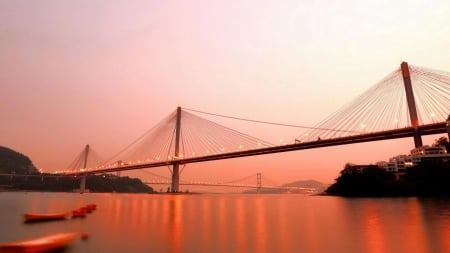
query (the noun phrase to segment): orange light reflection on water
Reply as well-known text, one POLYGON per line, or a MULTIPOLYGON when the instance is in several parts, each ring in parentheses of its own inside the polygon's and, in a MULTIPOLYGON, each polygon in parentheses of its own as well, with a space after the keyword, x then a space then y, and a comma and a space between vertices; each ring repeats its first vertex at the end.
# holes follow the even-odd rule
MULTIPOLYGON (((54 230, 65 229, 70 225, 70 229, 90 232, 94 236, 84 245, 92 249, 83 252, 95 252, 95 248, 105 247, 106 252, 167 252, 171 253, 192 252, 234 252, 238 253, 251 252, 305 252, 312 253, 331 252, 366 253, 429 252, 450 252, 450 213, 447 201, 410 198, 351 199, 332 197, 316 197, 257 195, 200 195, 129 195, 101 194, 89 196, 71 195, 72 201, 56 195, 55 201, 42 194, 33 194, 32 198, 24 195, 28 204, 23 210, 40 212, 47 210, 53 211, 69 209, 82 204, 94 202, 100 207, 85 219, 75 219, 63 222, 50 223, 54 230)), ((17 228, 17 233, 29 233, 30 237, 39 226, 25 226, 17 228)), ((8 224, 8 220, 3 219, 3 224, 8 224)))
MULTIPOLYGON (((220 199, 218 203, 218 207, 217 226, 218 226, 217 230, 219 234, 219 238, 227 238, 229 235, 229 226, 227 223, 227 219, 229 210, 227 209, 226 204, 224 199, 220 199)), ((218 247, 221 248, 225 248, 228 246, 224 240, 219 240, 218 243, 218 247)))
POLYGON ((183 196, 179 195, 172 195, 169 202, 165 202, 164 209, 164 214, 169 219, 166 219, 168 227, 164 228, 165 234, 165 240, 167 245, 169 245, 172 253, 178 253, 182 252, 183 234, 182 222, 183 208, 183 196))
MULTIPOLYGON (((321 214, 322 210, 313 209, 309 206, 304 206, 303 211, 306 215, 304 216, 310 217, 304 221, 304 227, 302 232, 302 236, 306 237, 306 243, 305 247, 308 251, 313 253, 317 252, 321 252, 320 238, 323 237, 322 232, 324 228, 320 226, 321 222, 321 214)), ((335 210, 328 210, 329 212, 333 212, 335 210)))
POLYGON ((383 230, 382 225, 380 222, 379 210, 377 210, 376 206, 371 203, 367 203, 364 209, 365 235, 366 239, 365 239, 367 247, 365 252, 372 253, 381 253, 385 252, 385 239, 383 235, 383 230))
POLYGON ((426 222, 423 218, 423 212, 421 204, 417 198, 411 198, 407 200, 407 209, 405 210, 403 222, 399 224, 403 229, 402 233, 405 239, 404 244, 404 251, 411 253, 419 253, 426 252, 429 247, 429 240, 428 235, 426 232, 426 222))
POLYGON ((197 213, 194 215, 198 218, 197 219, 201 220, 201 225, 199 233, 202 240, 205 244, 206 247, 210 242, 210 230, 211 224, 208 222, 211 222, 211 205, 210 207, 211 202, 209 198, 203 198, 201 201, 200 206, 200 210, 197 210, 197 213))
POLYGON ((137 214, 141 213, 142 210, 139 210, 138 201, 138 199, 134 198, 132 199, 131 210, 131 215, 130 220, 131 218, 131 224, 135 226, 136 224, 137 226, 138 222, 139 215, 137 214))
POLYGON ((120 198, 116 198, 114 202, 113 212, 114 214, 113 224, 117 226, 121 221, 122 217, 121 213, 122 209, 122 200, 120 198))
POLYGON ((236 248, 237 252, 248 252, 246 243, 247 241, 245 236, 249 236, 245 234, 246 229, 245 225, 246 223, 245 216, 244 197, 239 197, 236 201, 235 214, 234 212, 233 217, 235 220, 235 234, 236 248))
POLYGON ((288 222, 287 217, 286 210, 286 206, 281 202, 280 197, 277 201, 276 208, 278 216, 278 217, 275 218, 277 219, 276 223, 278 227, 278 238, 282 240, 278 240, 277 239, 279 252, 288 252, 287 242, 286 242, 289 238, 289 234, 287 222, 288 222))
POLYGON ((444 219, 442 226, 442 230, 441 228, 442 233, 440 237, 441 247, 441 252, 450 252, 450 220, 448 219, 444 219))
POLYGON ((380 204, 380 199, 375 203, 371 201, 367 201, 364 205, 363 211, 364 215, 362 221, 364 224, 364 229, 365 233, 363 238, 366 246, 366 252, 373 253, 378 253, 387 252, 391 249, 412 253, 416 253, 427 252, 431 247, 430 242, 432 234, 428 234, 428 226, 427 222, 423 217, 423 207, 417 198, 410 198, 406 199, 392 199, 386 200, 386 207, 384 211, 380 204), (398 205, 402 207, 398 209, 392 208, 398 205), (398 213, 395 215, 390 215, 389 212, 398 213), (403 200, 406 204, 400 204, 403 200))
POLYGON ((264 203, 262 202, 264 201, 263 197, 258 197, 255 204, 254 213, 256 220, 254 229, 256 238, 255 237, 256 247, 255 245, 256 252, 264 253, 268 252, 267 243, 268 239, 269 240, 267 232, 267 226, 266 222, 270 222, 269 221, 266 216, 266 207, 264 203))
POLYGON ((150 215, 148 211, 148 200, 146 199, 145 201, 141 202, 142 206, 140 212, 140 216, 141 218, 139 222, 141 224, 147 224, 149 215, 150 215))

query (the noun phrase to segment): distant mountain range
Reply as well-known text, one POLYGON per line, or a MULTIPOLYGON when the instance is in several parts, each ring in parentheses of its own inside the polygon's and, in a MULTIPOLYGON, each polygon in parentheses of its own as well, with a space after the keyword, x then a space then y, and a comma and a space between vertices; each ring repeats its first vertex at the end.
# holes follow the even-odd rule
POLYGON ((327 185, 321 182, 314 180, 299 180, 301 181, 296 181, 291 183, 285 184, 284 183, 283 187, 290 187, 307 188, 318 188, 322 189, 327 187, 327 185))
MULTIPOLYGON (((289 183, 283 185, 279 188, 264 188, 264 183, 260 193, 267 194, 280 194, 284 193, 303 194, 318 194, 323 192, 328 186, 328 185, 318 181, 310 179, 311 180, 301 180, 289 183)), ((242 193, 257 193, 257 189, 248 190, 242 193)))

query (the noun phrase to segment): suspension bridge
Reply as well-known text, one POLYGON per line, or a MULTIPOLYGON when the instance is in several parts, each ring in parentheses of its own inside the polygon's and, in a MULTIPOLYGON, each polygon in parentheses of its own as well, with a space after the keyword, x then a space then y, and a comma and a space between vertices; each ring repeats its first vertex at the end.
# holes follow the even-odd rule
MULTIPOLYGON (((215 187, 238 188, 252 189, 256 191, 253 192, 259 193, 263 191, 268 192, 287 192, 304 193, 308 194, 317 193, 321 190, 321 187, 314 186, 306 187, 301 187, 289 185, 281 185, 262 175, 262 173, 257 173, 251 175, 229 181, 221 181, 199 180, 192 181, 186 180, 180 180, 179 185, 186 186, 208 186, 215 187)), ((171 178, 163 176, 147 171, 144 172, 153 176, 153 180, 148 180, 144 181, 145 184, 152 185, 171 185, 172 183, 171 178)))
POLYGON ((180 183, 180 166, 193 163, 269 154, 365 142, 412 137, 416 148, 422 146, 422 136, 436 134, 448 133, 450 138, 450 73, 409 65, 404 61, 401 66, 354 100, 313 127, 296 125, 290 125, 226 116, 180 107, 139 138, 101 165, 87 167, 90 147, 85 148, 64 173, 70 175, 82 175, 80 190, 84 191, 86 174, 103 173, 167 166, 171 166, 171 191, 178 192, 180 183), (272 143, 232 129, 199 116, 201 114, 263 124, 302 128, 305 131, 286 144, 272 143))
MULTIPOLYGON (((247 176, 232 180, 226 181, 198 180, 193 181, 187 180, 180 180, 179 185, 182 186, 204 186, 213 187, 236 188, 255 190, 250 192, 258 193, 263 192, 286 192, 308 194, 318 193, 322 187, 317 186, 301 187, 289 185, 282 185, 273 181, 266 177, 265 178, 261 172, 247 176)), ((21 182, 25 181, 32 180, 36 183, 36 179, 45 184, 47 183, 49 179, 56 180, 68 177, 64 174, 27 174, 5 173, 0 173, 0 179, 12 180, 15 178, 21 178, 21 182)), ((160 175, 147 171, 142 171, 151 176, 151 178, 143 181, 143 183, 151 186, 160 185, 166 186, 171 185, 171 178, 160 175)), ((73 178, 76 179, 80 175, 74 175, 73 178)), ((120 175, 112 175, 113 177, 120 175)))

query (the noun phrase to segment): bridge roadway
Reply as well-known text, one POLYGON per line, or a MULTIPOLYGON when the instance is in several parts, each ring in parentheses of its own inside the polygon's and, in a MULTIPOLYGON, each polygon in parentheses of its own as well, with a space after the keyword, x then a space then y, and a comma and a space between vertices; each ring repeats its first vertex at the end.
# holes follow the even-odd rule
POLYGON ((34 174, 27 174, 9 173, 0 173, 0 177, 4 176, 15 177, 41 177, 50 178, 48 177, 55 178, 59 178, 64 177, 67 175, 65 174, 52 174, 46 173, 40 174, 42 173, 34 174))
MULTIPOLYGON (((284 152, 333 146, 376 141, 402 138, 413 137, 415 131, 413 127, 408 127, 404 128, 356 135, 328 139, 284 145, 248 150, 204 156, 178 159, 153 163, 146 163, 101 169, 86 171, 64 173, 67 175, 77 175, 86 174, 107 173, 121 171, 167 166, 172 165, 176 163, 180 164, 184 164, 235 158, 284 152)), ((450 129, 449 122, 439 122, 441 123, 436 123, 419 126, 418 129, 421 135, 429 135, 447 133, 450 129)))

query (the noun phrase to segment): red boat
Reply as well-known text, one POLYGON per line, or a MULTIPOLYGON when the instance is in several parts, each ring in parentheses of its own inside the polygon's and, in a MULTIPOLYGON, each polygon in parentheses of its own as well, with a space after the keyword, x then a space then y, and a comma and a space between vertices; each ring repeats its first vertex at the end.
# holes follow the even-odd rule
POLYGON ((96 210, 97 207, 96 204, 88 204, 86 207, 90 212, 94 210, 96 210))
POLYGON ((68 233, 60 233, 52 235, 42 237, 29 240, 0 244, 0 252, 4 253, 13 252, 22 252, 31 253, 46 252, 66 247, 70 243, 76 239, 81 235, 75 232, 70 232, 68 233))
POLYGON ((27 222, 33 222, 44 221, 57 220, 66 219, 70 214, 70 212, 63 212, 61 213, 25 213, 24 215, 26 223, 27 222))
POLYGON ((86 216, 86 212, 85 210, 80 208, 80 209, 73 210, 72 213, 72 218, 84 218, 86 216))

